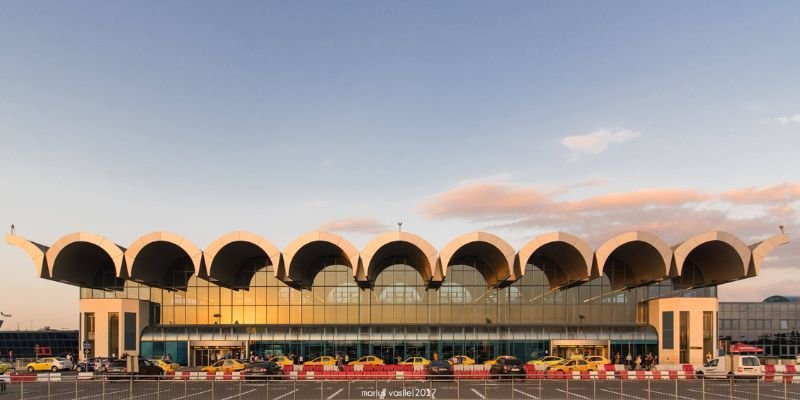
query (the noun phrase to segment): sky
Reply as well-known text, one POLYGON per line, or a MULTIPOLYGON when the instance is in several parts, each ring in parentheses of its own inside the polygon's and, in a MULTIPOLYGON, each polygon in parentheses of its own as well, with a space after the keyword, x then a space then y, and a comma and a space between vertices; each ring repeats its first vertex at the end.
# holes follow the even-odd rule
MULTIPOLYGON (((355 1, 224 1, 160 1, 4 1, 0 13, 0 145, 4 166, 0 171, 0 226, 15 224, 19 235, 47 245, 74 231, 92 231, 127 247, 140 236, 159 229, 179 233, 203 248, 227 231, 246 230, 260 234, 282 248, 304 233, 322 228, 336 232, 360 248, 381 231, 396 229, 397 222, 440 248, 458 235, 479 229, 497 234, 516 248, 543 232, 564 231, 580 236, 595 248, 614 235, 631 230, 649 230, 673 245, 704 231, 727 230, 751 244, 778 233, 778 224, 796 239, 769 255, 760 276, 720 287, 720 300, 759 301, 771 294, 800 295, 800 55, 798 51, 800 2, 697 2, 355 1)), ((12 315, 1 329, 78 328, 78 288, 36 278, 32 263, 20 249, 0 244, 0 311, 12 315)))

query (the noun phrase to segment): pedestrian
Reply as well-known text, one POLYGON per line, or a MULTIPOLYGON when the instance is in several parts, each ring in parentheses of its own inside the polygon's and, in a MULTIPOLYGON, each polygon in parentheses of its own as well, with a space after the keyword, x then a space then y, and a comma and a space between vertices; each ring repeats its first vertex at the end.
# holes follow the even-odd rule
POLYGON ((172 362, 172 358, 171 353, 167 353, 167 356, 166 354, 165 359, 166 361, 171 363, 172 362))
POLYGON ((433 361, 437 361, 438 359, 438 354, 437 352, 433 352, 433 361))
POLYGON ((398 353, 395 357, 395 362, 396 364, 400 364, 403 360, 401 356, 398 353))
POLYGON ((350 355, 346 354, 344 356, 344 362, 347 363, 349 362, 349 356, 350 355))
POLYGON ((344 356, 343 358, 341 354, 338 354, 336 360, 337 369, 340 371, 344 371, 344 356))
POLYGON ((617 352, 614 358, 615 360, 614 364, 621 364, 621 354, 618 352, 617 352))
POLYGON ((298 364, 302 365, 304 363, 304 359, 302 355, 301 354, 298 358, 298 364))
POLYGON ((713 357, 712 358, 712 354, 710 351, 705 355, 706 363, 707 364, 711 361, 713 357))
POLYGON ((652 352, 648 352, 647 356, 645 358, 645 369, 647 370, 651 370, 653 362, 653 356, 652 352))
POLYGON ((640 354, 636 355, 634 370, 640 370, 642 369, 641 365, 642 361, 642 358, 640 354))

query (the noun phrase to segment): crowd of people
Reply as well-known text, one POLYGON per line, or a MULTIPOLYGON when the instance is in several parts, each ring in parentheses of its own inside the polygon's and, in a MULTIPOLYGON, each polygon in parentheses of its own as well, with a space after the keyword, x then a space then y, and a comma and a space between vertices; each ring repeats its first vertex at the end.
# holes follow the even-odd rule
POLYGON ((658 364, 658 355, 654 355, 652 352, 648 352, 644 359, 642 358, 641 354, 637 354, 634 358, 630 352, 623 358, 620 352, 617 352, 613 361, 614 364, 624 364, 627 370, 651 370, 653 366, 658 364))

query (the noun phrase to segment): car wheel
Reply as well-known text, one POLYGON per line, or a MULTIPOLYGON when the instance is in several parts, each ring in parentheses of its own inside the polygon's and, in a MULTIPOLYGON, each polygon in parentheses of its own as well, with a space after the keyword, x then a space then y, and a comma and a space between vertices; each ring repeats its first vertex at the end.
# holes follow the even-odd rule
POLYGON ((76 366, 76 371, 80 373, 81 371, 82 373, 82 367, 78 366, 77 368, 76 366))
POLYGON ((34 368, 33 367, 29 367, 27 368, 28 372, 34 372, 34 368))
POLYGON ((55 366, 53 366, 52 368, 51 366, 51 371, 53 372, 57 372, 58 370, 59 369, 55 366))

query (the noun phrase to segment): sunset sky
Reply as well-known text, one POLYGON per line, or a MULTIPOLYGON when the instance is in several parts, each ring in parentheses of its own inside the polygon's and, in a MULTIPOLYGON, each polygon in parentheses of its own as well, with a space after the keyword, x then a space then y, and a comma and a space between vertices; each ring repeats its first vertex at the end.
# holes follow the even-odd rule
MULTIPOLYGON (((772 294, 800 295, 800 53, 798 49, 800 2, 475 2, 471 1, 401 2, 256 2, 172 1, 168 2, 6 1, 0 13, 0 139, 4 165, 0 172, 0 224, 16 224, 18 234, 48 246, 67 233, 90 230, 126 247, 150 231, 167 230, 186 236, 201 248, 231 230, 249 230, 264 236, 281 248, 305 232, 322 228, 340 233, 360 248, 379 232, 398 228, 421 235, 439 248, 460 234, 481 229, 500 235, 517 248, 540 233, 559 230, 578 235, 595 247, 618 233, 636 229, 654 232, 672 245, 708 230, 726 230, 751 243, 778 233, 781 224, 795 241, 770 254, 759 277, 720 287, 720 300, 760 300, 772 294)), ((0 311, 11 315, 1 329, 78 328, 78 288, 39 279, 24 251, 0 244, 0 311)))

